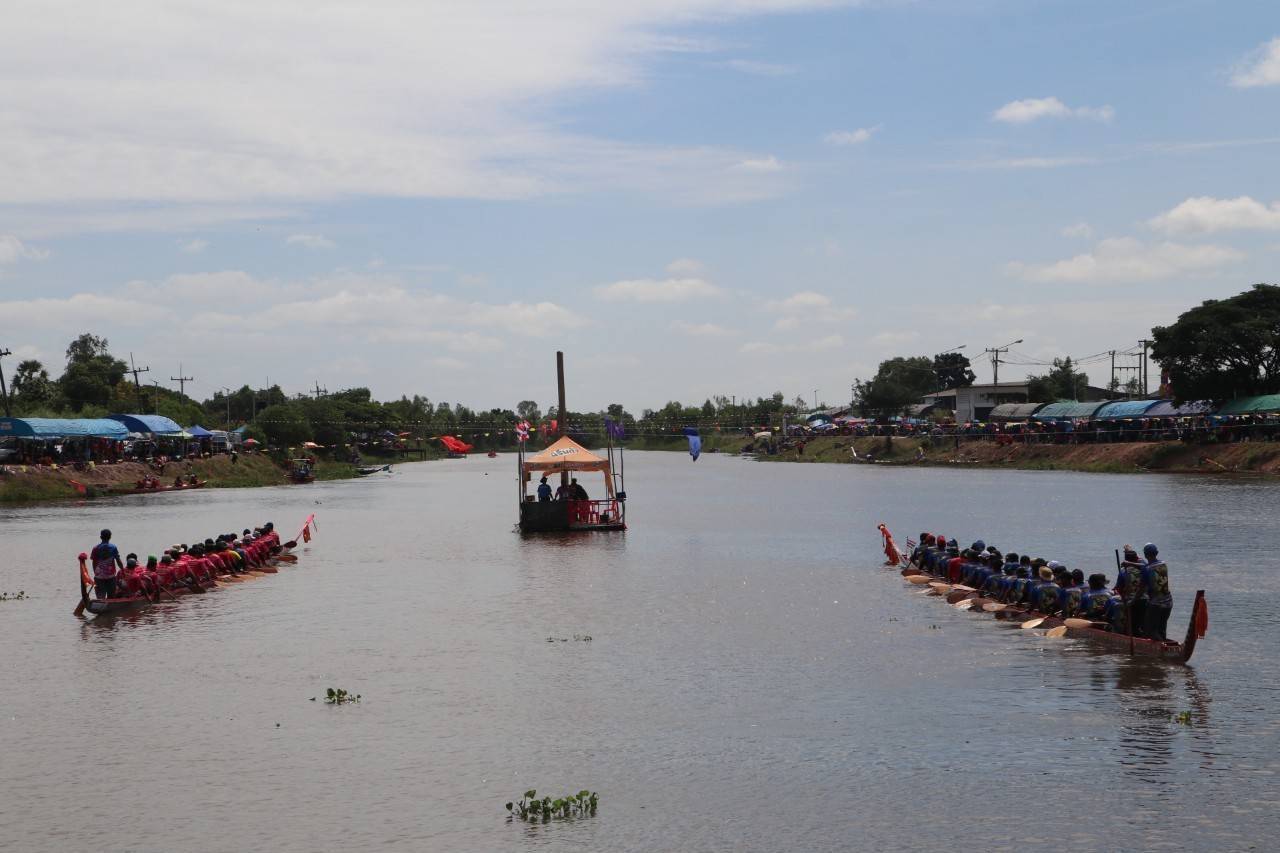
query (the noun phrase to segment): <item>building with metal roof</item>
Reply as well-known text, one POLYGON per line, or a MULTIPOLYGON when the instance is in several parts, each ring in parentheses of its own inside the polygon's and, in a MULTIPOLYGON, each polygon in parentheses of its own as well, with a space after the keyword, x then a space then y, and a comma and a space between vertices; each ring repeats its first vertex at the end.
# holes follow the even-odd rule
POLYGON ((1005 403, 993 408, 988 416, 991 421, 1012 422, 1018 422, 1028 420, 1046 404, 1042 403, 1005 403))
POLYGON ((66 438, 89 437, 108 438, 122 440, 126 438, 128 433, 127 427, 116 419, 61 419, 39 418, 0 418, 0 438, 59 439, 66 438))

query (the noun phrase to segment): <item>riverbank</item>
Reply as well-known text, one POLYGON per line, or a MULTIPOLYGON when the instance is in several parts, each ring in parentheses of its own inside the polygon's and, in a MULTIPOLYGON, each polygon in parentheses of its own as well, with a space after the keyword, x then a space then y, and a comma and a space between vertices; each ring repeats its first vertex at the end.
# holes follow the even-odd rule
MULTIPOLYGON (((957 449, 953 441, 933 441, 910 438, 857 438, 836 436, 807 439, 802 454, 793 448, 771 455, 757 455, 759 461, 825 463, 867 464, 870 456, 878 464, 937 466, 970 466, 1032 470, 1061 470, 1114 473, 1152 472, 1199 473, 1243 472, 1280 475, 1280 442, 1248 442, 1229 444, 1190 445, 1179 442, 1145 442, 1073 445, 1027 444, 998 445, 990 441, 962 441, 957 449)), ((738 439, 731 452, 740 452, 753 443, 748 439, 738 439)))
MULTIPOLYGON (((156 475, 165 485, 181 474, 185 480, 192 473, 200 480, 208 481, 205 488, 239 488, 284 485, 291 483, 285 470, 264 454, 240 454, 234 464, 226 454, 210 458, 168 463, 162 473, 146 463, 129 462, 95 466, 91 471, 78 471, 63 466, 56 469, 40 466, 3 466, 0 470, 0 504, 85 498, 75 484, 80 483, 92 493, 105 494, 117 488, 130 486, 147 475, 156 475)), ((320 460, 313 470, 317 480, 339 480, 357 477, 355 466, 348 463, 320 460)), ((389 464, 396 465, 419 461, 412 458, 388 457, 365 457, 364 464, 368 466, 389 464)))

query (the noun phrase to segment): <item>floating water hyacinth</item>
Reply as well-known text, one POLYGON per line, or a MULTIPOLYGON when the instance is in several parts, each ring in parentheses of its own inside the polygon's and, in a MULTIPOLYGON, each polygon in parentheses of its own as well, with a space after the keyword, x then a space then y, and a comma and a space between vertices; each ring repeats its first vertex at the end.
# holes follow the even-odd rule
POLYGON ((575 795, 568 795, 558 798, 545 797, 538 800, 536 789, 527 790, 520 800, 505 803, 510 819, 518 818, 525 821, 546 823, 556 819, 567 819, 594 816, 597 810, 599 798, 598 793, 583 789, 575 795))

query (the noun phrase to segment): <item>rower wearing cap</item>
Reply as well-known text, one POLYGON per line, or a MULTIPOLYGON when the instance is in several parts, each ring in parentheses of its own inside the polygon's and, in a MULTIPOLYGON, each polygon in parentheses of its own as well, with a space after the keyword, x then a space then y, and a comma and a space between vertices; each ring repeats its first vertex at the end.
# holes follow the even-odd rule
POLYGON ((1123 599, 1131 617, 1135 636, 1146 636, 1146 612, 1148 604, 1148 592, 1146 586, 1145 572, 1146 564, 1140 560, 1132 545, 1124 545, 1124 556, 1118 575, 1115 590, 1123 599))
POLYGON ((1158 547, 1149 542, 1143 549, 1147 561, 1143 570, 1144 588, 1148 595, 1146 610, 1146 633, 1152 640, 1165 641, 1168 620, 1173 603, 1167 565, 1158 556, 1158 547))

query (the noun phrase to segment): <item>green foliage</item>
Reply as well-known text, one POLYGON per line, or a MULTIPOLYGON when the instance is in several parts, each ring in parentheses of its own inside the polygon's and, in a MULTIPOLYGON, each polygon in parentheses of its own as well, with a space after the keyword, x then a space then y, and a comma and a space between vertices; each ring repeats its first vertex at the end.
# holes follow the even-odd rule
POLYGON ((107 339, 87 333, 81 335, 69 345, 67 351, 67 367, 58 383, 61 394, 72 411, 80 412, 89 404, 109 406, 115 387, 121 383, 127 369, 127 364, 110 356, 107 339))
POLYGON ((969 359, 959 352, 949 352, 935 355, 933 361, 933 366, 937 387, 941 389, 953 389, 971 386, 977 377, 970 368, 971 364, 969 359))
POLYGON ((345 689, 329 687, 326 691, 324 702, 331 705, 338 705, 358 703, 362 698, 360 694, 351 694, 345 689))
POLYGON ((1152 356, 1168 373, 1173 395, 1179 402, 1199 400, 1220 401, 1236 397, 1280 393, 1280 286, 1257 284, 1250 290, 1225 300, 1209 300, 1183 314, 1170 326, 1153 328, 1152 356))
POLYGON ((300 406, 296 404, 285 403, 270 406, 259 414, 258 421, 269 442, 277 447, 296 447, 312 438, 312 428, 300 406))
POLYGON ((40 361, 32 359, 19 362, 10 387, 10 392, 17 411, 21 412, 28 409, 46 406, 54 403, 57 393, 57 387, 40 361))
POLYGON ((557 798, 545 797, 539 800, 535 789, 530 789, 518 800, 504 804, 511 820, 518 818, 523 821, 548 823, 555 819, 567 819, 594 816, 598 807, 599 797, 598 793, 584 789, 577 793, 557 798))
POLYGON ((1076 371, 1071 358, 1054 359, 1052 369, 1046 375, 1028 377, 1028 402, 1052 402, 1058 400, 1080 400, 1085 397, 1088 385, 1087 373, 1076 371))
POLYGON ((912 357, 896 357, 880 363, 876 376, 866 382, 855 380, 855 403, 864 416, 893 416, 902 415, 908 406, 918 402, 923 395, 937 390, 937 376, 934 370, 934 360, 922 356, 912 357))

